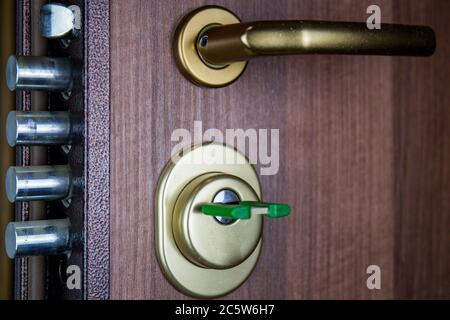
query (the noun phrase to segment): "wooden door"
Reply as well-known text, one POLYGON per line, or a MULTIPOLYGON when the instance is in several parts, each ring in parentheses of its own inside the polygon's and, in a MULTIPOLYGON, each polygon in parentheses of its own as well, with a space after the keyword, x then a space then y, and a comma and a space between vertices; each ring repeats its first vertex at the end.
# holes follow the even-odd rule
POLYGON ((287 219, 265 223, 262 255, 254 272, 244 285, 226 297, 234 299, 332 299, 449 298, 448 284, 450 265, 450 133, 449 54, 450 3, 446 1, 377 1, 382 11, 382 22, 430 25, 437 34, 438 49, 432 58, 413 58, 346 56, 307 56, 266 58, 252 61, 243 76, 233 85, 220 89, 200 88, 187 81, 177 69, 172 52, 173 35, 180 19, 190 11, 206 4, 221 5, 235 12, 243 21, 295 19, 340 21, 366 21, 366 8, 374 1, 290 0, 203 1, 197 0, 182 1, 112 0, 110 4, 110 115, 110 226, 109 297, 116 299, 142 299, 187 298, 171 286, 162 273, 155 258, 154 225, 154 194, 158 178, 172 151, 171 134, 177 128, 193 129, 194 121, 202 121, 204 128, 280 129, 280 167, 277 175, 261 177, 264 198, 292 205, 293 214, 287 219), (366 269, 370 265, 379 265, 382 273, 381 290, 368 290, 366 269))
MULTIPOLYGON (((166 280, 158 264, 155 251, 155 195, 158 179, 175 146, 170 137, 175 129, 186 129, 193 133, 195 121, 201 121, 203 129, 279 129, 279 167, 276 174, 260 176, 264 200, 290 204, 294 211, 288 218, 264 222, 262 253, 255 270, 245 284, 224 298, 237 299, 385 299, 450 298, 450 109, 450 43, 448 33, 450 26, 450 2, 445 0, 379 0, 383 22, 431 26, 436 31, 437 51, 429 58, 318 55, 273 57, 252 60, 239 81, 220 89, 206 89, 192 84, 178 71, 173 52, 174 34, 180 20, 191 11, 205 5, 222 5, 237 14, 243 21, 292 19, 336 21, 366 21, 371 0, 220 0, 214 1, 192 0, 69 0, 62 3, 78 5, 83 15, 83 33, 67 47, 52 38, 44 50, 36 27, 40 1, 18 0, 17 5, 16 54, 71 57, 81 69, 82 80, 67 99, 53 93, 38 100, 27 90, 16 94, 16 110, 28 111, 37 108, 63 110, 84 115, 83 140, 61 158, 60 148, 43 148, 40 154, 49 156, 45 163, 70 165, 78 175, 82 186, 68 207, 58 202, 43 206, 39 212, 28 202, 16 204, 16 220, 44 218, 70 218, 75 246, 69 259, 59 256, 42 259, 17 259, 15 265, 15 298, 20 299, 43 297, 62 299, 188 299, 166 280), (81 290, 68 290, 63 271, 69 265, 79 265, 83 278, 81 290), (369 291, 367 267, 380 266, 382 288, 369 291)), ((16 149, 16 165, 30 166, 38 155, 36 149, 23 146, 16 149)))

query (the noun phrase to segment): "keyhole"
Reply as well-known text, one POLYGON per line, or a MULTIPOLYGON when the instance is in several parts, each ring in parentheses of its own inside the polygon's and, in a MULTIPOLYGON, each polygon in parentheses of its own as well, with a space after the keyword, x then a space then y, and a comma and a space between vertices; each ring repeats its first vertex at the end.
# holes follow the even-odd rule
MULTIPOLYGON (((237 194, 233 191, 228 189, 224 189, 224 190, 219 191, 216 195, 213 200, 213 203, 233 204, 237 204, 241 201, 237 194)), ((223 225, 230 225, 236 222, 236 220, 231 218, 216 216, 218 217, 214 217, 216 221, 223 225)))
POLYGON ((204 36, 202 36, 199 41, 200 46, 204 48, 206 48, 206 47, 208 44, 208 36, 206 35, 204 36))

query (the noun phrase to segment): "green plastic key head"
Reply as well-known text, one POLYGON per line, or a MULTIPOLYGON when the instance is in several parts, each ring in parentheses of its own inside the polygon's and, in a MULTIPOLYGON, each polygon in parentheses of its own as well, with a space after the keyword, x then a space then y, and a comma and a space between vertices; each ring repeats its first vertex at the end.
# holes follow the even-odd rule
POLYGON ((208 203, 203 205, 201 209, 204 214, 212 216, 225 217, 235 219, 250 219, 252 215, 265 215, 270 218, 279 218, 288 216, 291 212, 291 208, 286 204, 268 203, 258 202, 244 201, 237 204, 228 204, 208 203))

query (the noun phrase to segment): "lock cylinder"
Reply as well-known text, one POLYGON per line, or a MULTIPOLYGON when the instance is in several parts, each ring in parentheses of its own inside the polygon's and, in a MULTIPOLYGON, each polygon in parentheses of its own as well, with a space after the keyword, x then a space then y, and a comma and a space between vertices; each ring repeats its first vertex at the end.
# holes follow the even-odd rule
POLYGON ((49 91, 66 92, 72 90, 74 73, 72 61, 67 58, 35 57, 22 57, 10 56, 7 63, 6 74, 7 86, 11 91, 18 90, 34 90, 49 91))
POLYGON ((15 222, 9 223, 6 229, 5 236, 5 246, 8 257, 12 259, 29 256, 42 256, 66 254, 70 253, 72 244, 69 219, 47 220, 37 221, 15 222))
POLYGON ((6 188, 8 200, 12 203, 18 201, 43 201, 62 200, 70 197, 72 188, 72 176, 70 166, 36 166, 34 167, 12 167, 8 169, 6 177, 6 188))
POLYGON ((236 289, 247 279, 257 263, 262 247, 262 230, 264 217, 275 218, 285 217, 291 212, 287 204, 265 203, 261 201, 261 186, 256 171, 243 154, 231 147, 215 143, 206 143, 183 150, 178 161, 170 161, 163 171, 159 180, 156 195, 155 214, 156 248, 157 258, 162 270, 170 282, 179 290, 189 295, 200 298, 209 298, 222 296, 236 289))
POLYGON ((230 175, 217 173, 211 173, 200 176, 187 185, 179 197, 175 206, 173 223, 174 237, 183 255, 193 263, 200 266, 215 269, 229 269, 242 263, 255 251, 261 238, 262 220, 261 216, 256 216, 252 219, 244 220, 222 220, 201 213, 202 204, 213 201, 228 202, 234 202, 240 199, 252 201, 259 201, 258 196, 250 186, 238 177, 230 175), (218 196, 225 193, 228 199, 220 201, 218 196))

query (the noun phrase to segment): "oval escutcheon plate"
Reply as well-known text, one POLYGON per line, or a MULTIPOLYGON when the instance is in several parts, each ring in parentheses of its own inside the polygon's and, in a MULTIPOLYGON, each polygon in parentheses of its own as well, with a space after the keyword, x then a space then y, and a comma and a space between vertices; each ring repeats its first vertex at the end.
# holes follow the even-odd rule
POLYGON ((173 286, 187 295, 199 298, 212 298, 222 296, 236 289, 247 279, 257 263, 261 249, 262 217, 256 217, 250 221, 239 220, 228 226, 220 226, 214 217, 202 216, 196 204, 189 213, 189 200, 193 203, 199 199, 212 202, 221 187, 233 190, 244 200, 259 200, 261 196, 261 188, 257 174, 244 155, 230 147, 214 143, 208 143, 183 151, 177 159, 172 159, 165 167, 160 177, 155 198, 155 214, 156 254, 162 271, 173 286), (250 253, 240 256, 229 248, 243 249, 232 241, 256 241, 256 245, 250 246, 250 253), (211 256, 211 246, 217 246, 218 250, 225 245, 230 240, 222 255, 211 256), (177 218, 189 219, 183 227, 177 228, 177 218), (189 190, 193 190, 191 200, 187 195, 189 190), (181 242, 196 244, 179 246, 181 242), (211 197, 204 196, 205 192, 211 192, 211 197), (187 252, 191 248, 195 248, 194 252, 187 252), (183 207, 182 214, 177 208, 183 207), (225 180, 227 185, 221 186, 225 180), (204 241, 205 247, 200 247, 204 241), (189 233, 195 231, 195 235, 189 233), (229 235, 229 239, 223 239, 229 235))

